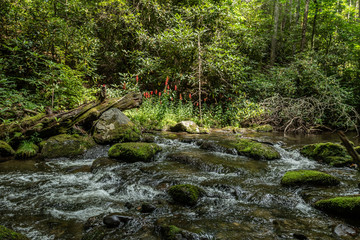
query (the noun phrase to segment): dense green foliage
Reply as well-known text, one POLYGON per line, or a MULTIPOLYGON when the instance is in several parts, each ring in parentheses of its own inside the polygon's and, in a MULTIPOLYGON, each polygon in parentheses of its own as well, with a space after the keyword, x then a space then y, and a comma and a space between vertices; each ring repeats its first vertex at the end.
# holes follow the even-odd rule
MULTIPOLYGON (((111 85, 110 94, 137 90, 152 93, 168 90, 177 101, 168 105, 168 109, 157 105, 156 115, 164 111, 177 116, 166 119, 157 117, 156 127, 163 127, 167 122, 182 119, 179 114, 187 119, 192 118, 209 125, 237 125, 265 121, 285 130, 298 130, 311 131, 310 126, 319 125, 346 128, 357 124, 360 89, 360 16, 359 1, 336 0, 310 1, 309 14, 305 13, 305 2, 298 0, 252 0, 248 1, 208 0, 203 1, 153 0, 104 0, 98 1, 84 0, 45 1, 35 0, 0 0, 0 116, 5 123, 20 116, 24 108, 42 112, 48 105, 57 111, 68 109, 95 98, 95 93, 101 84, 111 85), (181 93, 183 99, 188 101, 179 103, 181 93)), ((138 116, 148 120, 151 115, 138 116)), ((144 102, 147 109, 152 104, 144 102)))

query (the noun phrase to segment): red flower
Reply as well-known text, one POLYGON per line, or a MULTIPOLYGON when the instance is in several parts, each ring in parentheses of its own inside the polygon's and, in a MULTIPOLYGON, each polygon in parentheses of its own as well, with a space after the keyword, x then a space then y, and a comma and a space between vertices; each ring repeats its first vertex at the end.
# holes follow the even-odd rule
POLYGON ((138 83, 138 74, 136 77, 136 83, 138 83))
POLYGON ((197 101, 196 106, 199 106, 199 102, 198 103, 197 101))
POLYGON ((173 101, 173 97, 171 97, 171 101, 173 101))
POLYGON ((180 100, 183 100, 181 93, 180 95, 180 100))
POLYGON ((155 91, 155 95, 157 95, 157 88, 155 91))
POLYGON ((176 91, 177 90, 177 86, 175 84, 174 90, 176 91))
POLYGON ((102 86, 105 87, 107 85, 103 84, 102 86))
POLYGON ((126 89, 126 83, 124 83, 123 88, 124 89, 126 89))
POLYGON ((167 89, 169 90, 169 85, 167 85, 167 89))
POLYGON ((146 93, 145 92, 143 93, 144 97, 146 97, 146 93))
POLYGON ((167 76, 165 84, 165 86, 168 85, 169 77, 167 76))
POLYGON ((206 103, 207 98, 205 98, 204 100, 206 103))
POLYGON ((150 94, 153 95, 153 91, 151 91, 150 94))
POLYGON ((191 94, 190 92, 189 97, 191 100, 191 94))
POLYGON ((159 98, 161 96, 161 92, 159 92, 159 98))

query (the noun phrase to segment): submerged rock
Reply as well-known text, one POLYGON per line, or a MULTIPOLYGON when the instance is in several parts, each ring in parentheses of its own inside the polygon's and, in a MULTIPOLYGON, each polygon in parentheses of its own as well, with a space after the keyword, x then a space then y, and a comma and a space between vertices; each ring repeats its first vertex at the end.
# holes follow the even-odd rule
POLYGON ((112 108, 102 114, 95 126, 95 129, 93 135, 94 140, 99 144, 105 144, 117 142, 133 142, 140 141, 140 132, 138 128, 131 122, 129 118, 118 109, 116 108, 112 108))
POLYGON ((95 172, 102 168, 110 166, 116 164, 118 164, 118 162, 110 158, 104 157, 100 157, 93 161, 92 165, 91 166, 91 172, 95 172))
POLYGON ((209 142, 205 141, 200 143, 200 149, 202 149, 210 151, 225 153, 236 155, 237 155, 237 152, 235 148, 235 144, 227 143, 229 144, 219 143, 209 142))
POLYGON ((128 162, 135 162, 139 161, 148 162, 152 160, 156 153, 161 151, 162 149, 161 147, 154 143, 146 143, 138 142, 136 143, 119 143, 114 145, 110 148, 108 153, 109 157, 128 162))
POLYGON ((126 216, 121 215, 114 213, 116 214, 111 214, 103 218, 103 223, 109 228, 114 228, 119 226, 122 225, 122 226, 128 223, 133 218, 126 216))
POLYGON ((328 174, 322 172, 311 170, 299 170, 295 171, 290 171, 286 173, 285 174, 282 178, 281 180, 281 184, 285 186, 297 186, 301 185, 322 186, 332 186, 337 185, 341 182, 338 179, 328 174))
POLYGON ((339 167, 349 165, 353 162, 351 158, 347 153, 345 147, 339 144, 329 142, 327 143, 320 143, 307 145, 303 147, 300 151, 300 153, 306 157, 313 159, 317 161, 326 163, 332 166, 339 167))
POLYGON ((1 141, 0 139, 0 157, 7 157, 15 155, 15 151, 13 149, 9 144, 4 141, 1 141))
POLYGON ((1 225, 0 226, 0 240, 30 240, 25 236, 23 235, 5 227, 1 225))
POLYGON ((30 158, 36 156, 39 151, 39 147, 35 144, 31 142, 25 141, 20 145, 15 154, 16 156, 16 158, 21 159, 30 158))
POLYGON ((188 231, 178 227, 174 225, 161 225, 160 227, 159 225, 160 234, 163 240, 197 240, 201 239, 204 240, 209 239, 205 237, 201 238, 200 238, 198 234, 194 233, 188 231))
POLYGON ((350 218, 358 218, 358 217, 360 213, 360 196, 358 195, 356 196, 344 196, 327 199, 321 200, 315 202, 314 207, 325 212, 332 214, 350 218))
POLYGON ((178 203, 183 205, 192 206, 196 205, 200 197, 205 194, 204 190, 199 187, 189 184, 183 184, 179 185, 176 185, 169 188, 168 191, 169 194, 172 198, 174 202, 178 203))
POLYGON ((192 121, 182 121, 178 123, 174 126, 169 129, 173 132, 185 132, 193 134, 200 133, 200 129, 196 123, 192 121))
POLYGON ((83 153, 95 144, 93 140, 89 137, 85 137, 74 134, 75 135, 62 134, 60 135, 54 136, 45 141, 41 143, 42 147, 41 154, 46 158, 72 157, 83 153))
POLYGON ((156 210, 156 206, 153 205, 149 203, 143 203, 141 206, 140 212, 143 213, 151 213, 156 210))
POLYGON ((342 237, 353 237, 357 236, 357 231, 353 228, 350 226, 346 224, 339 224, 334 228, 334 232, 337 236, 342 237))
POLYGON ((254 159, 260 159, 271 160, 280 159, 280 155, 273 147, 263 143, 258 142, 248 139, 240 139, 236 144, 236 151, 237 149, 239 155, 243 155, 254 159))

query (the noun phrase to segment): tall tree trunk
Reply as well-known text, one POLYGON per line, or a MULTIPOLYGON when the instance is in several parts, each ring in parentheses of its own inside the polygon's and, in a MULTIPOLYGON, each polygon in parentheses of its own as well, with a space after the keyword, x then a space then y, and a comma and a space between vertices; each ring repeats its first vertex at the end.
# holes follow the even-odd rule
POLYGON ((304 50, 306 41, 306 36, 307 26, 308 18, 309 4, 310 0, 306 0, 305 4, 304 17, 302 27, 302 36, 300 50, 302 52, 304 50))
POLYGON ((275 0, 274 17, 273 32, 271 44, 271 52, 270 61, 270 65, 273 65, 275 61, 276 56, 276 52, 277 36, 278 31, 279 13, 279 5, 278 0, 275 0))
POLYGON ((315 6, 315 12, 313 22, 312 36, 311 39, 311 48, 313 51, 314 47, 314 39, 316 30, 316 26, 317 20, 318 10, 319 6, 318 5, 318 1, 316 0, 314 0, 315 6))
POLYGON ((358 2, 358 7, 357 5, 358 9, 358 21, 360 18, 360 0, 358 2))
POLYGON ((200 121, 202 121, 202 114, 201 97, 201 93, 202 89, 201 80, 202 62, 201 57, 201 47, 200 36, 200 32, 199 30, 198 39, 198 75, 199 93, 199 109, 200 121))
MULTIPOLYGON (((299 23, 300 18, 301 2, 300 0, 297 0, 296 6, 295 21, 295 25, 294 23, 295 28, 296 30, 299 23)), ((294 41, 293 48, 293 55, 295 55, 296 49, 296 44, 294 41)))

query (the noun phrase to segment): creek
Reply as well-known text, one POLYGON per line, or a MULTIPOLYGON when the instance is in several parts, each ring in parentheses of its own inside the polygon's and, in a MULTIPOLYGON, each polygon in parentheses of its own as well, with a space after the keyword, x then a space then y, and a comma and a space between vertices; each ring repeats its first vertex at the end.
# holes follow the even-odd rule
MULTIPOLYGON (((199 146, 198 141, 223 142, 236 139, 236 135, 221 131, 215 131, 206 135, 197 135, 166 133, 157 133, 154 141, 164 149, 150 163, 120 163, 90 171, 91 163, 99 157, 107 157, 107 152, 110 146, 97 146, 89 150, 83 155, 73 159, 64 158, 56 159, 17 161, 13 160, 0 163, 0 223, 24 234, 31 239, 41 240, 56 239, 82 239, 84 224, 90 217, 117 212, 130 216, 136 220, 122 233, 105 239, 161 239, 153 228, 156 221, 166 222, 199 234, 202 239, 291 239, 305 237, 309 239, 356 239, 360 235, 344 236, 335 233, 334 229, 338 226, 347 226, 355 231, 359 232, 360 223, 330 216, 313 208, 310 204, 319 199, 334 196, 359 194, 360 190, 358 186, 360 178, 358 171, 350 168, 336 168, 325 165, 301 156, 298 149, 305 144, 330 141, 340 142, 335 134, 285 136, 279 133, 262 133, 248 132, 243 135, 265 142, 271 142, 281 155, 281 159, 270 161, 256 160, 219 151, 202 150, 199 146), (285 172, 297 169, 314 169, 323 171, 339 178, 341 183, 338 187, 302 187, 290 188, 281 186, 280 181, 285 172), (170 185, 188 183, 202 187, 207 193, 194 208, 174 205, 166 191, 170 185), (187 164, 173 161, 167 157, 171 154, 188 155, 204 160, 196 164, 187 164), (149 203, 157 208, 151 213, 141 213, 138 208, 144 203, 149 203)), ((350 139, 357 144, 357 138, 349 134, 350 139)))

